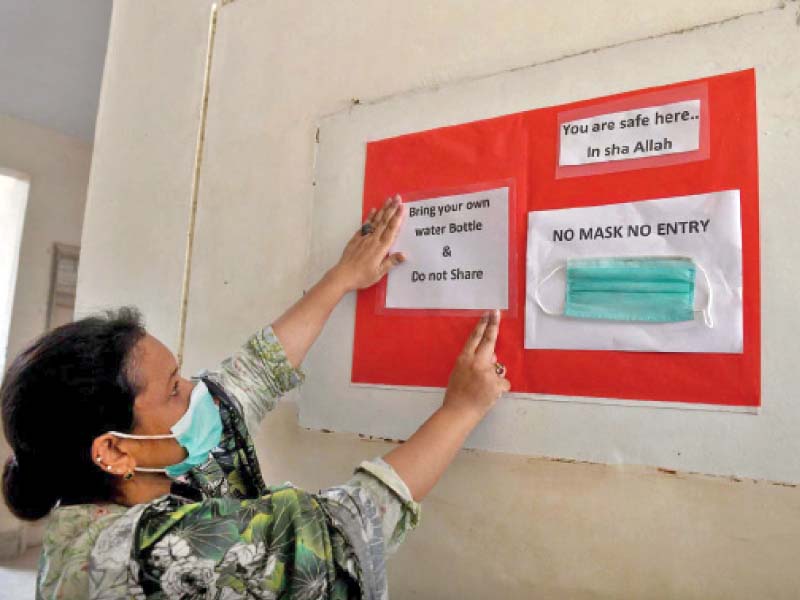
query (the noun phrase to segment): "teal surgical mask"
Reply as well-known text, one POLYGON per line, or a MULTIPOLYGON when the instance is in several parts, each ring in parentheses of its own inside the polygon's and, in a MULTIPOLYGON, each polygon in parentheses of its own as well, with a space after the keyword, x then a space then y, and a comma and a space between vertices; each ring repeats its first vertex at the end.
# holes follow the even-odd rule
POLYGON ((162 468, 151 468, 137 467, 135 471, 146 472, 164 472, 174 479, 206 461, 210 452, 220 443, 222 436, 222 424, 218 408, 204 382, 200 381, 194 387, 191 394, 189 406, 185 414, 170 429, 173 434, 153 435, 138 435, 115 432, 108 432, 116 436, 129 439, 167 439, 174 438, 180 445, 186 449, 188 455, 182 462, 162 468))
POLYGON ((702 313, 707 327, 714 327, 711 313, 713 293, 706 271, 691 259, 683 257, 646 256, 640 257, 587 258, 567 260, 566 266, 557 267, 538 284, 534 291, 534 298, 539 307, 547 314, 579 318, 639 322, 677 322, 694 320, 696 313, 702 313), (563 312, 554 311, 545 307, 539 295, 540 288, 556 273, 566 268, 566 292, 563 312), (705 309, 694 309, 696 270, 704 275, 708 289, 708 300, 705 309))

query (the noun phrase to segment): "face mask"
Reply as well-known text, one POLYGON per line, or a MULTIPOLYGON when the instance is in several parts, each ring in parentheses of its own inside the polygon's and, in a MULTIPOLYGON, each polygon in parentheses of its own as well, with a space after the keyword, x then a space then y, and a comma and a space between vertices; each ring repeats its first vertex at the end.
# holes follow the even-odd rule
POLYGON ((695 320, 695 313, 702 313, 707 327, 714 327, 711 313, 713 293, 707 273, 700 265, 685 257, 653 257, 568 259, 565 267, 558 267, 543 279, 534 290, 535 301, 546 314, 591 319, 650 322, 674 322, 695 320), (563 313, 549 310, 543 305, 538 290, 557 272, 566 268, 566 293, 563 313), (696 268, 704 275, 708 289, 708 302, 705 309, 699 310, 694 309, 696 268))
POLYGON ((119 437, 130 439, 166 439, 175 438, 181 446, 187 450, 188 456, 180 463, 162 468, 135 468, 141 472, 164 472, 169 476, 174 478, 184 474, 192 468, 205 462, 211 450, 220 443, 222 435, 222 424, 218 408, 215 403, 204 382, 200 381, 194 387, 191 394, 189 407, 184 415, 169 429, 174 433, 161 435, 137 435, 115 432, 108 432, 119 437))

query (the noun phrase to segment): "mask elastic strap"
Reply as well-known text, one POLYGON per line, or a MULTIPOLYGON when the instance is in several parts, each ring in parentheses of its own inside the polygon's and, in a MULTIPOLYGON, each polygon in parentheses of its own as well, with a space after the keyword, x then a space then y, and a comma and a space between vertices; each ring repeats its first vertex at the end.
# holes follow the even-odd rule
MULTIPOLYGON (((171 439, 176 436, 172 434, 146 435, 142 435, 128 434, 114 431, 110 431, 109 433, 118 437, 129 439, 136 439, 140 440, 145 439, 171 439)), ((155 468, 135 467, 134 470, 138 472, 163 473, 166 473, 166 469, 162 468, 155 468)))
POLYGON ((170 439, 177 437, 173 434, 167 434, 145 435, 141 435, 129 434, 113 431, 107 432, 118 437, 129 439, 136 439, 140 440, 145 439, 170 439))
POLYGON ((704 321, 707 327, 713 328, 714 324, 711 312, 713 304, 713 290, 708 273, 699 263, 695 262, 696 266, 704 276, 706 282, 708 293, 707 306, 703 309, 695 310, 703 314, 704 321))
POLYGON ((559 271, 564 269, 564 265, 557 267, 553 270, 543 279, 537 284, 534 290, 534 298, 537 304, 542 311, 546 314, 554 316, 559 316, 563 314, 563 310, 562 312, 551 311, 543 305, 542 301, 539 295, 539 291, 542 286, 554 275, 559 271))

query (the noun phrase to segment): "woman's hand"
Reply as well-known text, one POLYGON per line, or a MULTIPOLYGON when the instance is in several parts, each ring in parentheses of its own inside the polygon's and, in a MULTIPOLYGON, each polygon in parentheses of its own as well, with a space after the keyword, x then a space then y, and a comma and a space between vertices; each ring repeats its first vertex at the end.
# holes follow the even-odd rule
POLYGON ((502 393, 510 390, 510 383, 505 377, 505 368, 499 369, 495 352, 495 346, 499 331, 500 315, 499 311, 495 310, 483 317, 472 332, 459 356, 451 373, 447 390, 443 403, 443 408, 471 413, 478 421, 491 409, 502 393))
POLYGON ((381 209, 372 211, 364 227, 359 229, 347 245, 339 262, 299 300, 272 324, 273 331, 282 344, 290 364, 296 368, 301 364, 307 352, 320 333, 332 310, 347 292, 373 285, 395 265, 403 262, 404 258, 400 253, 388 254, 389 249, 394 242, 402 219, 403 209, 399 195, 387 201, 381 209), (365 236, 362 231, 370 231, 365 236))
POLYGON ((406 260, 401 253, 388 254, 389 249, 394 242, 402 220, 403 208, 400 196, 387 199, 381 210, 372 209, 364 226, 359 228, 347 244, 339 261, 331 270, 330 275, 336 278, 346 291, 350 291, 370 287, 378 281, 392 268, 406 260))
POLYGON ((510 384, 505 378, 505 368, 498 368, 494 351, 498 334, 500 317, 499 311, 493 311, 481 320, 470 336, 453 369, 443 404, 407 441, 390 452, 384 458, 403 479, 415 500, 420 501, 428 494, 452 460, 468 436, 497 400, 502 393, 510 389, 510 384))

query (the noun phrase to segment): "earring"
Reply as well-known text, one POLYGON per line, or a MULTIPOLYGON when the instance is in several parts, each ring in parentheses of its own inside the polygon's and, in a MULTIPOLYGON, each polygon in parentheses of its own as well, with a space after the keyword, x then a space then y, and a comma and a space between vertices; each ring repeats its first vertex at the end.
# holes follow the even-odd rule
POLYGON ((132 479, 134 475, 133 471, 130 471, 130 470, 124 475, 124 479, 127 481, 128 481, 132 479))
POLYGON ((98 455, 95 460, 99 463, 102 463, 102 459, 101 455, 98 455))
POLYGON ((109 464, 106 468, 108 472, 112 471, 112 466, 110 465, 109 464))

